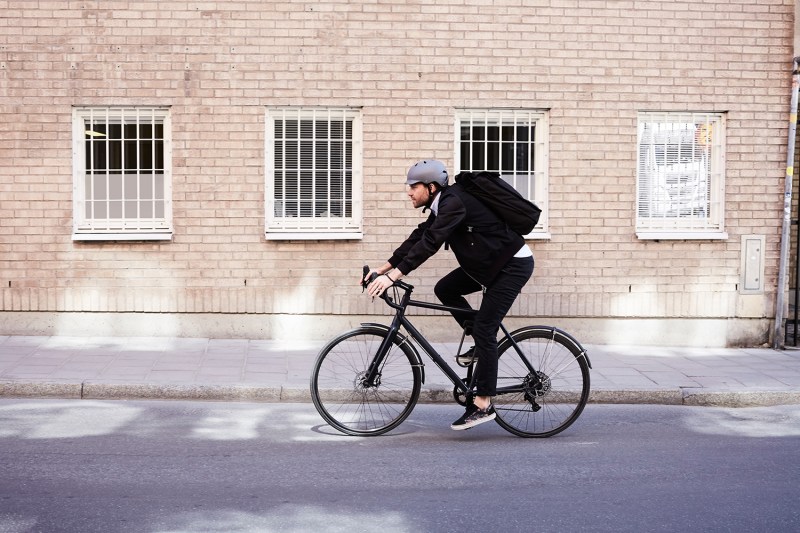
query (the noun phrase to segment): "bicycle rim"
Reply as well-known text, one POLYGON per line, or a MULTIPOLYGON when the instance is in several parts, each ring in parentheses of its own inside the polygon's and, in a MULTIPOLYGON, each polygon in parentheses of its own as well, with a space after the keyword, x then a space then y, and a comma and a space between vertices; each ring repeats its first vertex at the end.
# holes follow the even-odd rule
POLYGON ((312 373, 311 384, 312 401, 320 415, 334 428, 346 434, 363 436, 378 435, 388 432, 401 423, 410 413, 419 397, 421 382, 421 373, 415 352, 407 345, 395 343, 391 346, 381 366, 376 384, 366 386, 364 380, 370 363, 386 335, 386 331, 379 328, 360 328, 344 334, 330 342, 319 354, 312 373))
POLYGON ((553 328, 527 328, 513 334, 527 364, 507 338, 499 347, 497 395, 493 400, 499 424, 508 431, 522 437, 549 437, 566 429, 579 417, 588 399, 590 384, 588 363, 583 349, 553 328))

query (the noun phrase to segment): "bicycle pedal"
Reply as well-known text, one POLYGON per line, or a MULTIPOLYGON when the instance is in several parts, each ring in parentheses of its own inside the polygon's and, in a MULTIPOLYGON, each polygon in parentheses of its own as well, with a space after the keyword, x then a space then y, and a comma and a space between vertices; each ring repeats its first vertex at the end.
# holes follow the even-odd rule
POLYGON ((472 347, 462 354, 456 356, 456 362, 460 367, 467 368, 471 366, 476 360, 475 353, 475 349, 476 348, 472 347))

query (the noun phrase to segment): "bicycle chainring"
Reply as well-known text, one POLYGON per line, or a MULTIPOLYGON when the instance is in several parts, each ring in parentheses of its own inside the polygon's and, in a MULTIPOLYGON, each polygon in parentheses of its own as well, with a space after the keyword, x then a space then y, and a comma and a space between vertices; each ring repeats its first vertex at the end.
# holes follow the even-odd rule
POLYGON ((453 392, 453 396, 456 402, 460 405, 466 407, 467 403, 467 398, 466 394, 459 389, 459 387, 454 387, 453 392))

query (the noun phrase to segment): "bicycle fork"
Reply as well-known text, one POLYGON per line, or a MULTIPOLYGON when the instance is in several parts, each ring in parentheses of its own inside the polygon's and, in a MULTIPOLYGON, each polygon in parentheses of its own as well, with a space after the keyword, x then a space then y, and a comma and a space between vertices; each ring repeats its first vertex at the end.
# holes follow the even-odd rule
POLYGON ((388 328, 385 336, 370 363, 362 380, 362 384, 365 388, 378 387, 380 384, 382 368, 387 356, 399 333, 402 322, 402 307, 398 305, 398 312, 388 328))
POLYGON ((361 379, 361 386, 366 389, 379 387, 381 383, 382 367, 385 360, 396 336, 398 329, 397 327, 391 327, 383 339, 379 347, 371 361, 365 373, 361 379))

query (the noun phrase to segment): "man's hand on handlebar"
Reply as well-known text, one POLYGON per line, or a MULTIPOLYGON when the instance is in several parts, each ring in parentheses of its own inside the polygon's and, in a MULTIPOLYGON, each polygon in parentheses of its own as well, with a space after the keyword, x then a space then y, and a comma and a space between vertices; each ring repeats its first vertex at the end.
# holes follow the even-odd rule
POLYGON ((382 295, 385 291, 387 289, 392 286, 394 282, 388 275, 384 274, 377 277, 368 285, 367 290, 370 296, 374 297, 378 297, 382 295))
POLYGON ((366 265, 363 270, 362 287, 366 287, 368 294, 373 297, 380 296, 399 279, 402 275, 399 270, 395 269, 388 263, 379 269, 371 270, 366 265))

